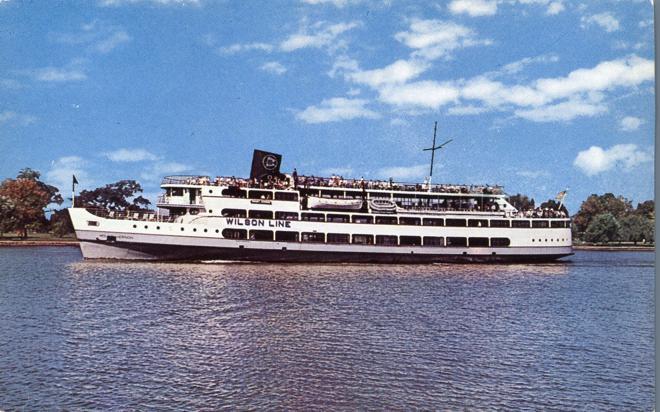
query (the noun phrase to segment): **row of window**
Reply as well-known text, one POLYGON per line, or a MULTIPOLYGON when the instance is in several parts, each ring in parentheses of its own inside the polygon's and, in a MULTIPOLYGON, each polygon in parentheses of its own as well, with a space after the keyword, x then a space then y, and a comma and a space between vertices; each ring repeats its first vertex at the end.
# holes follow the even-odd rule
POLYGON ((334 233, 304 232, 299 232, 260 230, 229 229, 223 229, 222 236, 229 239, 292 242, 315 243, 376 245, 385 246, 425 246, 448 247, 510 247, 510 238, 464 237, 400 236, 391 235, 349 234, 334 233))
POLYGON ((394 216, 355 215, 330 213, 290 212, 262 210, 222 209, 222 216, 228 217, 245 218, 312 221, 317 222, 351 223, 372 224, 427 226, 467 227, 530 228, 566 228, 571 226, 569 221, 559 221, 516 219, 477 219, 400 217, 394 216))
MULTIPOLYGON (((298 201, 298 193, 294 192, 283 192, 275 191, 275 192, 267 190, 246 190, 235 187, 228 187, 230 188, 223 189, 221 193, 224 196, 228 196, 240 198, 272 200, 289 201, 298 201)), ((211 189, 208 193, 212 193, 211 189)))

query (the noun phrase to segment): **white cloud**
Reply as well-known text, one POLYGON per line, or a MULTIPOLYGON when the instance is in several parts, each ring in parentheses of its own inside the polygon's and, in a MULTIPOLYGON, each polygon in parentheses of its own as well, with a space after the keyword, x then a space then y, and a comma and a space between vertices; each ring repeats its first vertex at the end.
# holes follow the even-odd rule
POLYGON ((296 114, 297 118, 307 123, 322 123, 353 119, 358 118, 367 118, 371 119, 380 118, 379 114, 364 107, 369 101, 362 99, 330 98, 332 99, 323 100, 319 106, 310 106, 296 114))
POLYGON ((396 181, 419 178, 426 176, 429 170, 429 165, 423 164, 417 164, 419 165, 406 166, 390 167, 382 168, 376 171, 376 176, 383 178, 391 178, 396 181))
POLYGON ((554 63, 559 61, 559 57, 554 54, 545 54, 540 56, 532 57, 527 57, 507 64, 502 67, 502 69, 497 72, 492 73, 494 74, 515 74, 520 72, 526 67, 532 64, 541 63, 554 63))
POLYGON ((332 46, 337 37, 343 33, 359 26, 359 22, 354 21, 347 23, 339 23, 331 25, 321 22, 314 24, 311 29, 305 28, 301 32, 291 35, 279 44, 279 48, 285 52, 290 52, 305 48, 320 48, 326 46, 332 46))
POLYGON ((397 106, 414 106, 426 108, 436 109, 441 106, 457 100, 459 96, 459 90, 448 83, 440 83, 433 81, 421 81, 400 85, 391 85, 383 87, 379 91, 379 99, 386 103, 397 106))
POLYGON ((546 11, 546 14, 551 15, 555 15, 565 10, 565 8, 564 4, 560 1, 555 1, 551 3, 550 3, 546 11))
POLYGON ((619 22, 615 16, 608 12, 604 12, 602 13, 596 14, 589 16, 585 16, 581 17, 582 27, 585 28, 592 25, 596 25, 600 27, 607 32, 611 32, 619 30, 620 26, 619 22))
POLYGON ((575 70, 565 77, 540 79, 536 81, 535 88, 549 99, 564 98, 579 93, 598 91, 603 91, 625 86, 636 86, 645 81, 654 80, 654 61, 633 55, 626 58, 602 62, 592 68, 575 70))
POLYGON ((113 33, 108 37, 102 40, 95 45, 94 48, 97 52, 105 54, 108 53, 120 45, 128 42, 132 40, 132 39, 125 31, 121 30, 113 33))
POLYGON ((404 60, 397 60, 397 61, 381 69, 368 70, 364 71, 358 71, 348 75, 349 78, 358 83, 366 84, 374 88, 384 85, 394 83, 404 83, 416 77, 430 67, 428 63, 417 60, 408 61, 404 60))
POLYGON ((341 73, 348 74, 359 71, 359 66, 357 61, 345 55, 341 55, 336 58, 330 71, 327 73, 329 77, 334 78, 336 75, 341 73))
POLYGON ((611 170, 618 165, 625 170, 631 169, 643 163, 652 161, 653 157, 649 153, 639 149, 636 144, 618 144, 606 150, 598 146, 591 146, 589 149, 579 152, 573 163, 575 167, 581 169, 586 175, 591 176, 611 170))
POLYGON ((545 178, 550 176, 550 172, 543 170, 521 170, 516 172, 516 175, 526 178, 533 179, 541 178, 545 178))
POLYGON ((37 119, 35 116, 17 113, 18 112, 12 111, 7 110, 0 113, 0 125, 6 124, 15 126, 19 125, 22 126, 26 126, 35 123, 37 119))
POLYGON ((497 1, 489 0, 452 0, 448 7, 451 13, 456 14, 467 14, 473 17, 480 16, 490 16, 496 14, 497 10, 497 1))
POLYGON ((150 182, 157 182, 167 175, 178 174, 192 170, 190 166, 175 162, 157 162, 147 166, 140 175, 143 180, 150 182))
POLYGON ((489 111, 489 109, 485 107, 481 107, 469 105, 465 106, 456 106, 448 108, 447 113, 450 115, 460 115, 458 116, 467 115, 476 115, 484 113, 489 111))
POLYGON ((64 193, 71 189, 72 181, 72 176, 75 175, 80 184, 87 187, 92 183, 85 168, 87 165, 87 161, 78 156, 64 156, 52 162, 50 170, 45 175, 47 182, 57 187, 64 193))
POLYGON ((269 52, 273 50, 273 46, 269 44, 265 43, 257 42, 252 43, 240 44, 235 44, 218 48, 218 53, 223 54, 235 54, 240 52, 255 51, 262 51, 269 52))
POLYGON ((138 148, 123 148, 110 152, 103 153, 105 157, 114 162, 128 162, 151 161, 157 160, 160 158, 155 155, 144 149, 138 148))
POLYGON ((403 43, 408 47, 417 50, 413 53, 413 57, 419 57, 431 60, 443 57, 448 57, 451 51, 466 47, 478 45, 487 45, 493 42, 489 40, 477 40, 474 32, 470 29, 464 26, 451 22, 436 20, 413 20, 408 31, 403 31, 395 34, 395 39, 403 43))
POLYGON ((631 116, 627 116, 620 120, 620 129, 623 131, 634 131, 638 129, 644 122, 642 119, 635 117, 631 116))
POLYGON ((280 63, 275 61, 271 61, 264 64, 259 68, 262 70, 273 74, 280 75, 286 73, 287 69, 287 68, 280 63))
POLYGON ((331 4, 338 8, 342 8, 352 3, 356 4, 360 2, 360 0, 302 0, 303 3, 311 5, 320 5, 331 4))
POLYGON ((99 5, 106 6, 118 6, 130 4, 145 3, 149 3, 162 6, 197 6, 201 4, 201 0, 101 0, 99 5))
POLYGON ((355 171, 351 166, 345 166, 347 167, 331 168, 325 169, 320 172, 325 176, 337 175, 343 177, 349 177, 354 175, 355 171))
POLYGON ((607 107, 600 102, 596 102, 576 99, 563 102, 525 110, 517 110, 514 112, 516 116, 529 120, 537 122, 545 122, 568 121, 572 120, 578 117, 590 117, 607 112, 607 107))
POLYGON ((82 69, 78 68, 63 67, 61 68, 49 66, 42 68, 31 70, 32 76, 35 80, 45 82, 60 82, 81 81, 87 79, 87 75, 82 69))

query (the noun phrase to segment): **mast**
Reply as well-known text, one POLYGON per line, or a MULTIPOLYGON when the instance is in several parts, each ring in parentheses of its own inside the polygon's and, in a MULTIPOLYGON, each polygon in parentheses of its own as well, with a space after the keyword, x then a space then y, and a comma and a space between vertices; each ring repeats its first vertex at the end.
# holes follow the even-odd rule
POLYGON ((440 149, 452 141, 454 140, 449 138, 449 140, 437 146, 435 144, 436 140, 437 128, 437 121, 435 121, 434 126, 434 131, 432 147, 430 148, 423 149, 423 151, 431 151, 432 154, 431 159, 430 172, 428 180, 428 190, 430 193, 431 189, 432 173, 433 173, 434 159, 435 151, 440 149))

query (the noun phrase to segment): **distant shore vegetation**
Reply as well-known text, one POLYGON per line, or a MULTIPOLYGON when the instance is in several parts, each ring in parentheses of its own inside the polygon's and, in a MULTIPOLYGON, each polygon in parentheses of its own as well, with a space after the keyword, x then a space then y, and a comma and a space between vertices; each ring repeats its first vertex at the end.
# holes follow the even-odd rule
MULTIPOLYGON (((4 179, 0 185, 0 237, 7 235, 24 239, 30 234, 37 234, 41 239, 45 235, 51 235, 55 237, 64 237, 73 235, 73 228, 66 208, 62 207, 65 200, 59 189, 40 180, 41 173, 28 167, 19 171, 16 177, 4 179)), ((593 194, 583 201, 578 211, 572 217, 573 240, 577 244, 583 243, 603 245, 622 244, 655 244, 655 205, 653 200, 647 200, 634 207, 631 201, 622 196, 617 196, 611 193, 593 194)), ((121 180, 90 190, 82 190, 76 197, 76 207, 94 207, 121 212, 134 211, 146 211, 151 204, 149 200, 141 196, 143 189, 136 180, 121 180)), ((519 210, 548 209, 569 211, 555 200, 550 199, 537 205, 534 199, 522 194, 517 194, 509 197, 510 203, 519 210)))

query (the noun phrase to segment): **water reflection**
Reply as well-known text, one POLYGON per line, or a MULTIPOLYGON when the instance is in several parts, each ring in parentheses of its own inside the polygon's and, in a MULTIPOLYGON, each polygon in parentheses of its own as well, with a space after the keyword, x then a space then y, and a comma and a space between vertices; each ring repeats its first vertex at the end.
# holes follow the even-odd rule
POLYGON ((6 257, 8 272, 0 277, 0 344, 7 355, 0 358, 0 408, 15 409, 422 409, 436 408, 457 409, 646 409, 653 403, 653 257, 649 254, 578 254, 568 263, 533 265, 315 265, 126 263, 81 261, 77 253, 41 256, 19 253, 6 257))

